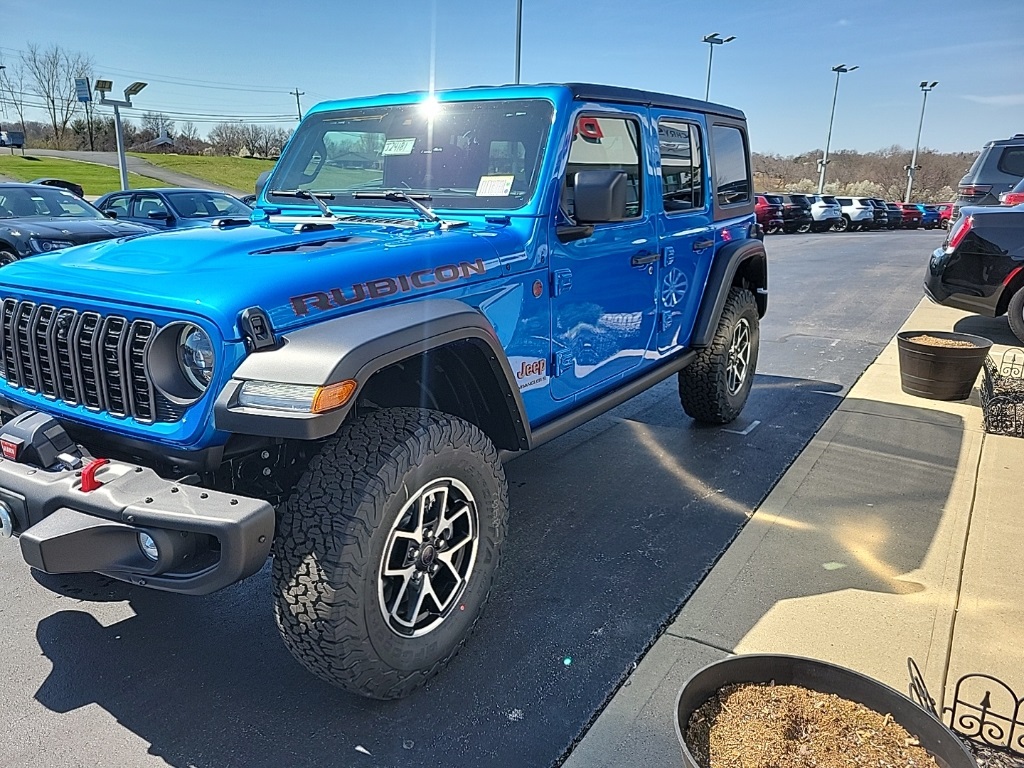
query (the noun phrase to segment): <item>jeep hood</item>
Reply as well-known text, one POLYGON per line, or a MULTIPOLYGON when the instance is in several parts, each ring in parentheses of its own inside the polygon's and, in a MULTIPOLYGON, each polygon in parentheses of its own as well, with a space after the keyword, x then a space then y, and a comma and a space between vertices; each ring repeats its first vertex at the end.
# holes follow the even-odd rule
POLYGON ((57 303, 101 303, 134 307, 140 316, 150 308, 203 316, 217 325, 226 338, 237 338, 237 316, 245 308, 259 306, 267 312, 275 329, 284 330, 356 310, 397 301, 495 276, 505 253, 522 252, 522 243, 514 243, 503 226, 473 224, 445 230, 410 220, 411 226, 358 224, 301 232, 292 231, 294 226, 262 223, 224 228, 192 229, 84 245, 16 262, 0 269, 0 296, 24 295, 57 303))

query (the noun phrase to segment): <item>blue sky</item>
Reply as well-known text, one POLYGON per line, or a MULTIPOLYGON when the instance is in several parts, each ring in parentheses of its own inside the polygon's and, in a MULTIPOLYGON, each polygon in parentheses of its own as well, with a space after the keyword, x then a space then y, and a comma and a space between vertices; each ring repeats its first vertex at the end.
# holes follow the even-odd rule
MULTIPOLYGON (((748 114, 754 151, 792 154, 824 146, 837 63, 861 69, 841 77, 832 149, 874 150, 896 144, 913 147, 921 105, 920 80, 940 81, 929 97, 921 145, 944 151, 977 151, 986 141, 1024 131, 1024 3, 1019 0, 867 0, 760 2, 637 0, 524 0, 522 82, 591 81, 703 97, 709 47, 700 38, 714 31, 737 39, 715 50, 710 99, 741 108, 748 114)), ((299 87, 304 107, 325 99, 427 88, 433 75, 437 89, 512 81, 514 74, 515 0, 390 0, 383 2, 217 2, 213 0, 177 0, 171 3, 72 3, 53 0, 0 0, 0 53, 8 63, 29 43, 56 43, 92 55, 98 75, 112 78, 119 89, 138 78, 151 84, 136 100, 137 107, 194 117, 202 133, 223 115, 270 116, 280 125, 294 126, 295 100, 287 91, 299 87)))

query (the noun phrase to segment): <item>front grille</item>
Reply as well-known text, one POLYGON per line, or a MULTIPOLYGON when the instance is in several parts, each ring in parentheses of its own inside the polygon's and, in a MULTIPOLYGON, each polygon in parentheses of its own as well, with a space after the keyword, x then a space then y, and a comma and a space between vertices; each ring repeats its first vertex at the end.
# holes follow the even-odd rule
POLYGON ((104 316, 99 313, 6 298, 0 307, 0 371, 9 385, 75 406, 81 405, 91 410, 145 422, 172 422, 180 419, 183 413, 155 389, 146 372, 145 361, 148 349, 159 328, 150 320, 130 320, 116 315, 104 316))

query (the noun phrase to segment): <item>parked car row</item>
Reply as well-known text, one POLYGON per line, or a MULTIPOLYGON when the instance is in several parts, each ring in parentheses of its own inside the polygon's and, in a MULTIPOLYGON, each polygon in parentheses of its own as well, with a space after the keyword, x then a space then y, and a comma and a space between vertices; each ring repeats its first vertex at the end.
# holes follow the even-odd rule
POLYGON ((62 184, 0 183, 0 267, 19 259, 76 245, 121 237, 145 235, 160 230, 210 226, 219 218, 248 218, 253 209, 230 195, 208 190, 179 188, 134 190, 109 194, 99 199, 95 207, 62 184))
POLYGON ((759 223, 769 235, 778 232, 795 233, 834 231, 862 231, 884 229, 932 229, 939 226, 945 226, 949 219, 952 203, 937 205, 895 202, 887 202, 877 198, 843 197, 812 194, 762 193, 757 195, 755 210, 759 223))

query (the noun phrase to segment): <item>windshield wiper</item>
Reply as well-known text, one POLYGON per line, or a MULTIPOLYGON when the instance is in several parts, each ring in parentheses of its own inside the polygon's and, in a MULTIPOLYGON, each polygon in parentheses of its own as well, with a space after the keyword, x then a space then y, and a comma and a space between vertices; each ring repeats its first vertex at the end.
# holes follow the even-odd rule
POLYGON ((440 217, 428 208, 420 203, 419 200, 433 200, 429 194, 413 193, 408 193, 402 190, 374 190, 372 191, 358 191, 353 193, 353 197, 359 199, 375 199, 398 200, 404 201, 414 208, 425 218, 431 222, 440 222, 440 217))
POLYGON ((315 192, 307 190, 296 189, 294 190, 272 190, 268 193, 273 196, 289 197, 293 197, 310 200, 319 207, 325 217, 335 219, 338 218, 321 199, 335 199, 335 194, 330 192, 315 192))

